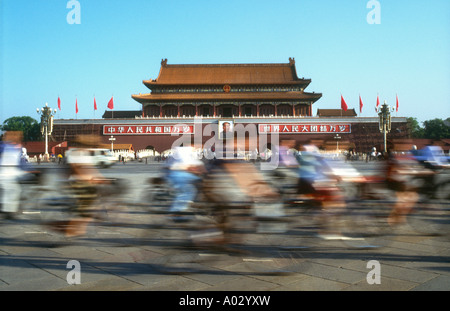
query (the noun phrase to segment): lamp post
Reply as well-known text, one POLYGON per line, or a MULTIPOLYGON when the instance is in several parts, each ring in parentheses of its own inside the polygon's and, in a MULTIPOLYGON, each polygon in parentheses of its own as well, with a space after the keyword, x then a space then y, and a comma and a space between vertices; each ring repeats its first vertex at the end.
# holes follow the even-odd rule
POLYGON ((384 133, 383 134, 384 150, 385 154, 387 151, 387 133, 389 133, 391 129, 391 110, 393 113, 394 109, 394 108, 387 105, 386 101, 384 101, 384 103, 381 107, 381 109, 379 113, 378 112, 379 118, 379 126, 380 132, 384 133))
POLYGON ((342 138, 338 135, 340 134, 336 134, 334 138, 336 141, 336 150, 338 154, 339 152, 339 140, 342 138))
POLYGON ((111 141, 111 152, 115 151, 114 150, 113 145, 113 142, 117 139, 115 138, 114 137, 112 134, 111 138, 108 139, 111 141))
POLYGON ((53 110, 49 107, 47 102, 44 107, 40 109, 38 108, 36 109, 37 113, 41 115, 41 124, 40 122, 41 133, 45 138, 45 152, 44 156, 48 159, 48 136, 52 134, 53 128, 53 117, 56 113, 56 109, 53 110))

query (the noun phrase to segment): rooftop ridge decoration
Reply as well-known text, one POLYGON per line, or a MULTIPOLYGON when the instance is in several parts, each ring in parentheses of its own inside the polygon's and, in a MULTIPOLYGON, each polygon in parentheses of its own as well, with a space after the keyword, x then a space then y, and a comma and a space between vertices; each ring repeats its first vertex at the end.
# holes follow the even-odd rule
POLYGON ((217 64, 169 64, 166 58, 161 61, 159 73, 156 79, 143 80, 143 84, 152 92, 132 95, 132 98, 143 105, 142 115, 161 116, 208 115, 229 117, 247 115, 273 115, 312 116, 312 104, 321 98, 322 93, 308 92, 303 91, 311 84, 311 79, 299 78, 297 74, 294 58, 290 58, 288 63, 251 63, 217 64))
POLYGON ((166 57, 166 59, 162 59, 161 64, 162 67, 236 67, 234 66, 244 67, 275 66, 275 67, 282 66, 290 67, 295 65, 295 59, 290 57, 289 59, 289 63, 212 63, 206 64, 208 63, 202 64, 168 64, 168 61, 166 57))

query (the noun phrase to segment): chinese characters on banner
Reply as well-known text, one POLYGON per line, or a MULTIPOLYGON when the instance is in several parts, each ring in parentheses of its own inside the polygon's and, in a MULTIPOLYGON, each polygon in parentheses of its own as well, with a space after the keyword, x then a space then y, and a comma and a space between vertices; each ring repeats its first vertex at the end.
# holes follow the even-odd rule
POLYGON ((267 134, 272 133, 279 133, 286 134, 291 133, 295 134, 306 133, 351 133, 351 124, 259 124, 258 129, 259 133, 263 133, 267 134))
POLYGON ((194 125, 103 125, 103 135, 137 135, 172 134, 194 134, 194 125))
MULTIPOLYGON (((194 134, 194 124, 186 124, 168 125, 161 124, 159 125, 103 125, 103 135, 153 135, 164 134, 168 135, 175 134, 194 134)), ((283 134, 322 133, 351 133, 351 124, 258 124, 258 132, 262 134, 279 133, 283 134)))

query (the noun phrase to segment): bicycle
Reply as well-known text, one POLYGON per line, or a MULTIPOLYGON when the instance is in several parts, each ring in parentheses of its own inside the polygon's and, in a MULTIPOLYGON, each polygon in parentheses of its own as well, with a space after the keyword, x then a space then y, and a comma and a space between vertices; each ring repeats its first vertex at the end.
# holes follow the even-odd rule
MULTIPOLYGON (((162 256, 151 261, 155 268, 165 273, 189 273, 196 272, 224 262, 231 263, 248 271, 255 273, 272 274, 298 272, 300 268, 298 263, 305 258, 296 258, 289 249, 280 246, 280 240, 287 228, 288 220, 283 211, 283 205, 271 198, 256 201, 248 198, 238 187, 234 187, 230 173, 220 169, 215 169, 204 177, 199 195, 188 211, 182 214, 188 216, 190 221, 182 222, 174 222, 170 212, 165 213, 159 212, 154 214, 150 217, 153 221, 150 226, 154 229, 148 242, 163 245, 162 256)), ((258 181, 249 186, 254 191, 260 187, 265 188, 268 184, 258 181)), ((238 168, 244 169, 245 165, 238 168)))
POLYGON ((58 178, 51 173, 45 174, 41 173, 41 181, 29 184, 24 189, 21 202, 21 212, 26 220, 39 226, 39 230, 34 232, 45 234, 56 246, 77 241, 96 243, 100 242, 104 245, 126 245, 128 236, 117 229, 133 222, 124 207, 124 203, 119 196, 126 190, 120 179, 112 178, 96 178, 89 181, 71 180, 64 177, 58 178), (43 181, 45 177, 47 181, 43 181))

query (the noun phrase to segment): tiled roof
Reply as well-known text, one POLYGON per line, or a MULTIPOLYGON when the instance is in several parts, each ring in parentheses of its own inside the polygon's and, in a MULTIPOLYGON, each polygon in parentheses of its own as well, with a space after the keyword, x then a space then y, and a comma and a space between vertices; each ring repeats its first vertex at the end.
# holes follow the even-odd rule
POLYGON ((153 80, 144 80, 143 83, 149 87, 152 85, 223 85, 227 84, 231 85, 260 84, 305 84, 305 87, 312 81, 308 79, 299 79, 296 72, 294 59, 290 58, 289 63, 271 64, 197 64, 167 65, 167 59, 162 61, 160 71, 158 77, 153 80))

